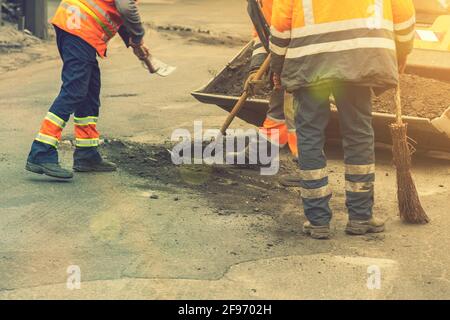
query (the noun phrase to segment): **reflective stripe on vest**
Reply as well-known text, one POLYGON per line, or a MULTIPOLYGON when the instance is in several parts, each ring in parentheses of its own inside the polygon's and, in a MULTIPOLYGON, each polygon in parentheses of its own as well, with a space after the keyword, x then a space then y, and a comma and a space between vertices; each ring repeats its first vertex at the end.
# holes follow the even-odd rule
POLYGON ((110 16, 99 6, 93 1, 91 0, 83 0, 86 1, 91 6, 99 12, 109 23, 112 26, 116 32, 119 30, 120 26, 119 26, 113 22, 110 16))
POLYGON ((275 54, 282 56, 286 56, 286 59, 294 59, 324 53, 329 53, 368 48, 369 49, 377 48, 395 51, 396 50, 394 34, 394 23, 384 17, 383 9, 384 7, 384 0, 376 0, 373 9, 373 17, 350 19, 329 22, 315 23, 313 0, 302 0, 303 4, 304 22, 304 26, 298 27, 291 30, 281 31, 272 28, 271 49, 275 54))
MULTIPOLYGON (((109 29, 106 25, 101 19, 102 18, 103 18, 109 22, 111 19, 107 16, 102 16, 101 18, 90 8, 85 4, 79 0, 63 0, 63 3, 66 2, 73 5, 77 6, 82 9, 82 10, 96 21, 101 27, 109 38, 108 40, 112 38, 114 35, 113 31, 109 29)), ((111 24, 111 26, 116 32, 118 29, 115 24, 111 24)), ((86 2, 90 2, 92 1, 88 1, 86 2)), ((97 5, 94 6, 98 7, 97 5)))
POLYGON ((313 25, 315 22, 314 14, 313 1, 311 0, 303 0, 303 4, 304 16, 305 25, 313 25))

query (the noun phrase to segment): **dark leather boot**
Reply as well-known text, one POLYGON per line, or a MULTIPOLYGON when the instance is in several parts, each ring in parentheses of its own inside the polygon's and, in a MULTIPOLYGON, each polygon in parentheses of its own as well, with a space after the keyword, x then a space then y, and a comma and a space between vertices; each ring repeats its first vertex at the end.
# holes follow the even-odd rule
POLYGON ((117 165, 111 162, 102 159, 100 162, 95 162, 84 160, 77 161, 74 165, 73 168, 75 172, 113 172, 117 170, 117 165))
POLYGON ((364 221, 352 220, 349 221, 346 228, 346 233, 350 235, 364 235, 370 233, 379 233, 384 232, 385 228, 385 222, 381 220, 376 218, 372 218, 372 219, 364 221))
POLYGON ((44 174, 51 177, 62 179, 72 179, 73 177, 73 172, 63 168, 57 163, 36 164, 29 162, 27 162, 26 166, 26 170, 35 173, 40 174, 44 174))

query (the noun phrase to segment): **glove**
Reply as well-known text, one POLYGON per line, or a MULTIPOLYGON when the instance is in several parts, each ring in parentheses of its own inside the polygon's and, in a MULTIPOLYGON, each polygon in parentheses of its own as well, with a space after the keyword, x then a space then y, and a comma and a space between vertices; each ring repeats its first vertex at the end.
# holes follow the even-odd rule
POLYGON ((133 49, 134 54, 141 60, 144 60, 150 56, 150 53, 148 47, 145 46, 142 40, 141 43, 137 44, 133 43, 131 39, 130 41, 130 45, 133 49))
POLYGON ((257 69, 256 71, 252 71, 245 82, 244 86, 244 90, 249 92, 252 96, 253 95, 257 93, 263 89, 267 82, 266 79, 255 80, 255 77, 258 71, 257 69))
POLYGON ((281 76, 279 74, 275 73, 274 73, 272 78, 274 86, 274 90, 278 90, 282 89, 281 76))

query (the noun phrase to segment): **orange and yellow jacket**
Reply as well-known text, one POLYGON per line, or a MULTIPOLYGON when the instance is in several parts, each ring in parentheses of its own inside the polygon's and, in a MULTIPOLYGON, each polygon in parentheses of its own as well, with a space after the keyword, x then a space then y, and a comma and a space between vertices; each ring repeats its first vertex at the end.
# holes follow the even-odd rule
POLYGON ((84 40, 96 49, 96 50, 101 57, 106 56, 107 44, 121 28, 125 28, 133 43, 140 43, 145 33, 137 6, 137 0, 62 0, 51 22, 55 26, 84 40))
POLYGON ((302 87, 339 82, 344 82, 367 86, 384 88, 397 86, 398 80, 397 56, 407 56, 412 50, 415 33, 415 9, 411 0, 274 0, 272 9, 271 34, 272 70, 282 75, 282 83, 290 93, 302 87))
MULTIPOLYGON (((252 71, 258 69, 262 64, 266 58, 268 54, 257 34, 256 29, 253 32, 253 55, 251 61, 251 65, 250 70, 252 71)), ((272 17, 272 12, 273 0, 258 0, 265 18, 269 25, 270 25, 272 17)))

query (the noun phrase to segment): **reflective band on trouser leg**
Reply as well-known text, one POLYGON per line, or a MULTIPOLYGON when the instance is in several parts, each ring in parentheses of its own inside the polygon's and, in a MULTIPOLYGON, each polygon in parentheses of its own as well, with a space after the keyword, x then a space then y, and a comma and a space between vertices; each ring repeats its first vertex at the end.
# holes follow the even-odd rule
POLYGON ((47 135, 40 133, 38 133, 37 138, 36 136, 35 140, 45 144, 47 144, 56 148, 58 147, 59 141, 57 138, 47 135))
POLYGON ((35 140, 52 146, 57 148, 60 140, 61 140, 62 131, 65 126, 66 122, 62 119, 53 113, 49 112, 46 116, 43 122, 40 130, 35 140))
POLYGON ((55 114, 48 112, 45 118, 47 120, 51 122, 55 125, 62 129, 65 127, 66 123, 66 121, 65 121, 55 114))
POLYGON ((95 117, 88 117, 84 118, 75 118, 75 129, 76 143, 76 147, 97 147, 99 144, 99 134, 96 128, 96 124, 97 118, 95 117))
POLYGON ((313 170, 301 170, 300 174, 301 178, 301 193, 305 214, 309 221, 314 225, 326 225, 330 222, 331 216, 331 211, 329 204, 332 194, 331 190, 328 184, 328 173, 326 168, 313 170))
POLYGON ((76 138, 76 147, 97 147, 99 144, 99 138, 85 139, 76 138))
POLYGON ((346 203, 349 213, 351 219, 362 220, 367 220, 371 218, 372 214, 372 209, 374 202, 374 192, 375 170, 375 164, 361 165, 351 165, 347 164, 345 177, 346 179, 346 194, 347 198, 346 203))
POLYGON ((98 121, 98 117, 90 116, 88 117, 84 117, 82 118, 78 117, 74 117, 74 122, 76 126, 81 126, 96 125, 98 121))
POLYGON ((278 122, 267 118, 262 126, 259 130, 260 135, 261 135, 266 139, 272 143, 281 147, 285 146, 288 141, 288 135, 287 128, 284 122, 278 122))

